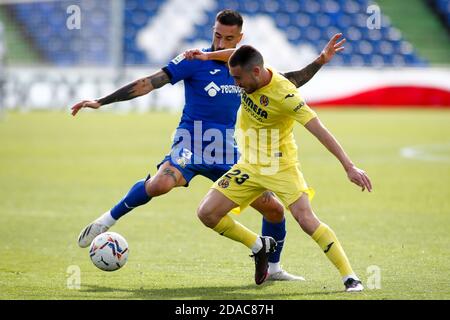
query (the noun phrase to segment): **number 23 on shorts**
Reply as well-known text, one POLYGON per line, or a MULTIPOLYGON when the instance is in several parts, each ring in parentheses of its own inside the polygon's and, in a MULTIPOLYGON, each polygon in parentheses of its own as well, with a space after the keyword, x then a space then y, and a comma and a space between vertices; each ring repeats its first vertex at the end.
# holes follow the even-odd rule
POLYGON ((242 185, 246 180, 250 178, 248 174, 240 172, 242 171, 238 169, 234 169, 236 170, 231 170, 223 176, 231 180, 234 178, 234 180, 238 185, 242 185))

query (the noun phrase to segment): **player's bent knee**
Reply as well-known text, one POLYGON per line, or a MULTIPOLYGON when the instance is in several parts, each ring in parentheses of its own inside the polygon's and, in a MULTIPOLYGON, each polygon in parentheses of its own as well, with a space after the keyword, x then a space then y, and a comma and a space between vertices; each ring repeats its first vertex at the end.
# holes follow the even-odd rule
POLYGON ((274 196, 270 196, 269 201, 259 198, 251 204, 252 207, 260 212, 268 222, 273 223, 281 223, 284 219, 284 207, 274 196))
POLYGON ((176 186, 175 185, 174 182, 166 177, 162 177, 155 176, 155 177, 151 179, 146 182, 146 190, 148 195, 152 197, 154 197, 167 193, 172 189, 176 186))
POLYGON ((263 215, 266 220, 272 223, 279 223, 283 221, 284 219, 284 209, 282 205, 278 203, 276 203, 270 207, 268 211, 263 212, 263 215))
POLYGON ((207 204, 201 203, 197 210, 197 215, 198 217, 204 225, 210 228, 214 228, 217 224, 219 222, 217 218, 214 215, 214 214, 213 210, 210 210, 210 205, 209 207, 207 204))

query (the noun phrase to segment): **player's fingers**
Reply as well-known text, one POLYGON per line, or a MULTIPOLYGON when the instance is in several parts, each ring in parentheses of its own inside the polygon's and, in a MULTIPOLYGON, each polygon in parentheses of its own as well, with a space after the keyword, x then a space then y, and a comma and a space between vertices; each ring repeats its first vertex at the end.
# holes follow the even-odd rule
POLYGON ((203 52, 197 50, 197 51, 192 53, 193 55, 193 59, 198 59, 202 60, 203 56, 204 56, 203 52))
POLYGON ((85 101, 81 102, 80 102, 76 104, 71 108, 72 112, 72 114, 74 117, 81 108, 84 102, 85 101))
POLYGON ((362 173, 361 176, 361 182, 362 182, 364 187, 367 188, 368 191, 371 192, 370 185, 365 175, 365 173, 362 173))
POLYGON ((368 190, 370 193, 372 189, 372 185, 370 180, 368 176, 366 176, 368 175, 364 173, 363 176, 364 179, 368 190))
POLYGON ((81 101, 83 102, 80 102, 76 104, 73 106, 72 105, 72 109, 75 109, 80 107, 85 101, 81 101))
POLYGON ((72 111, 72 116, 75 116, 78 112, 80 108, 74 108, 73 106, 72 111))
POLYGON ((346 41, 345 37, 344 39, 335 44, 334 47, 335 48, 341 47, 346 41))
POLYGON ((361 185, 360 181, 356 178, 351 178, 351 181, 355 184, 359 186, 361 186, 361 185))
POLYGON ((198 50, 189 50, 188 53, 190 58, 193 59, 194 59, 196 54, 198 54, 198 50))
POLYGON ((364 192, 366 188, 366 187, 363 181, 360 181, 360 183, 361 191, 364 192))
POLYGON ((346 48, 344 47, 338 47, 340 48, 336 48, 335 51, 335 52, 339 52, 344 50, 346 48))
POLYGON ((334 45, 338 39, 342 36, 342 33, 338 33, 336 34, 331 38, 330 43, 332 43, 334 45))
POLYGON ((363 187, 362 191, 365 191, 363 190, 367 187, 364 180, 362 176, 358 176, 356 180, 357 180, 358 184, 362 189, 363 187))
POLYGON ((367 187, 365 182, 362 176, 360 178, 360 184, 362 193, 364 190, 365 192, 366 187, 367 187))

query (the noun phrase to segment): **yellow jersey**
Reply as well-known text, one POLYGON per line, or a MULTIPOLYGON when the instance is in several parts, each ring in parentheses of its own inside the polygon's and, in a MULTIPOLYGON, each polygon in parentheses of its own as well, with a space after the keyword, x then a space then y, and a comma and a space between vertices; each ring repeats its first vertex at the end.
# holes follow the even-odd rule
POLYGON ((270 83, 250 94, 242 92, 241 97, 241 106, 238 115, 236 134, 236 138, 241 156, 238 163, 250 164, 261 168, 268 167, 276 168, 276 172, 281 169, 298 164, 297 146, 293 134, 293 127, 296 120, 303 125, 318 115, 312 111, 299 94, 297 87, 271 67, 267 69, 273 74, 270 83))

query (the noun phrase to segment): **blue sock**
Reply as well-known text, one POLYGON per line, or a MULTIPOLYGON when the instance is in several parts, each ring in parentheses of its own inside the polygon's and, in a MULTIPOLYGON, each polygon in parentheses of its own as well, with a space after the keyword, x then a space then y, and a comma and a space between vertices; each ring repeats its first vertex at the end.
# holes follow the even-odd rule
POLYGON ((276 252, 270 254, 268 261, 271 263, 275 263, 279 262, 284 243, 285 235, 286 237, 285 219, 279 223, 272 223, 263 218, 262 227, 262 236, 270 236, 274 238, 277 242, 276 252))
POLYGON ((143 179, 134 184, 125 197, 111 209, 111 216, 116 220, 117 220, 135 208, 144 204, 148 203, 151 199, 151 197, 147 195, 145 188, 145 183, 146 179, 143 179))

